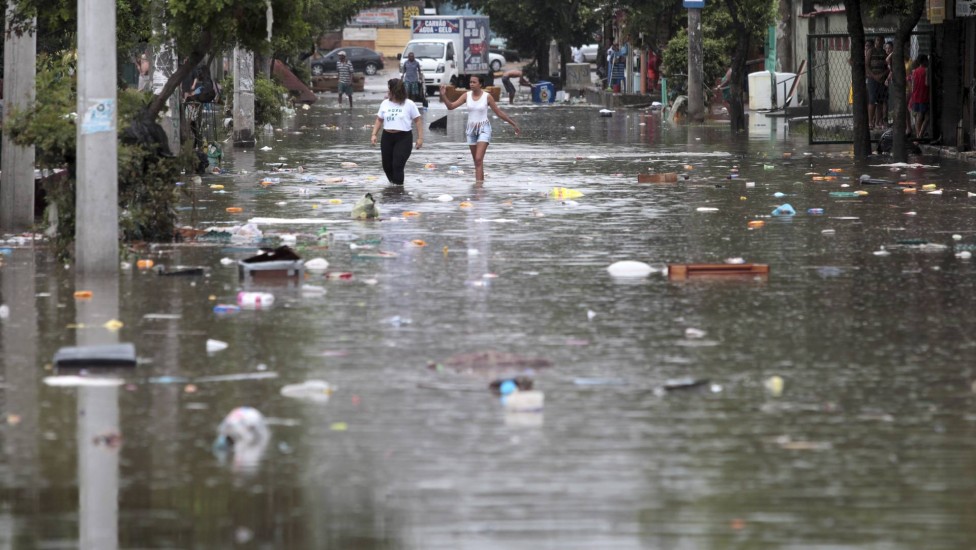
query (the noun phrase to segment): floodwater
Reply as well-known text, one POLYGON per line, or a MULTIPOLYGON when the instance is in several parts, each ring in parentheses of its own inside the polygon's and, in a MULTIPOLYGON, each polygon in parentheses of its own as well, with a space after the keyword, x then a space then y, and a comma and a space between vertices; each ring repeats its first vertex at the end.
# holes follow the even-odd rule
MULTIPOLYGON (((516 106, 508 110, 525 130, 521 139, 497 119, 486 161, 487 183, 475 187, 468 149, 462 142, 463 111, 451 112, 447 133, 429 132, 410 160, 405 191, 387 186, 368 135, 377 101, 342 112, 329 102, 285 119, 279 132, 261 136, 256 150, 225 152, 226 176, 207 176, 182 205, 182 223, 201 229, 239 225, 253 218, 312 219, 303 224, 261 223, 265 237, 292 234, 304 259, 326 257, 333 273, 352 272, 350 281, 309 273, 305 283, 326 289, 323 296, 285 285, 262 287, 277 296, 272 309, 217 315, 213 306, 233 302, 242 285, 236 269, 219 261, 250 256, 255 242, 164 245, 138 256, 161 265, 205 266, 206 276, 164 277, 132 267, 115 281, 81 280, 42 249, 12 244, 0 270, 2 302, 11 308, 2 330, 1 548, 671 549, 732 548, 968 548, 976 544, 976 439, 974 261, 956 255, 976 243, 976 218, 965 166, 920 158, 933 167, 896 169, 855 163, 844 147, 812 148, 771 122, 748 138, 731 138, 727 126, 668 127, 650 112, 621 110, 604 119, 591 106, 516 106), (554 366, 535 372, 536 389, 546 393, 543 413, 508 413, 488 389, 489 377, 427 368, 454 355, 488 350, 546 359, 554 366), (49 386, 52 357, 60 346, 114 341, 135 343, 140 363, 116 387, 49 386), (605 268, 613 262, 721 263, 733 258, 770 265, 768 277, 613 280, 605 268), (220 419, 242 404, 255 407, 268 418, 270 441, 229 455, 213 452, 220 419), (838 199, 828 195, 859 174, 937 185, 945 194, 906 194, 895 186, 859 186, 868 196, 838 199), (283 397, 279 388, 317 378, 336 387, 326 403, 283 397), (382 221, 352 221, 349 210, 366 191, 379 198, 382 221), (686 172, 691 179, 671 184, 636 184, 638 172, 686 172), (710 381, 699 390, 660 391, 669 380, 689 377, 710 381), (585 196, 565 202, 546 197, 553 186, 580 190, 585 196), (788 201, 798 215, 770 218, 770 211, 788 201), (845 170, 838 181, 811 181, 833 167, 845 170), (208 338, 228 343, 225 351, 206 353, 208 338), (306 171, 269 173, 278 162, 306 171), (92 290, 91 301, 75 301, 75 290, 92 290), (369 246, 398 255, 368 258, 369 246), (125 324, 114 332, 102 326, 113 318, 125 324)), ((427 122, 445 113, 434 99, 427 122)))

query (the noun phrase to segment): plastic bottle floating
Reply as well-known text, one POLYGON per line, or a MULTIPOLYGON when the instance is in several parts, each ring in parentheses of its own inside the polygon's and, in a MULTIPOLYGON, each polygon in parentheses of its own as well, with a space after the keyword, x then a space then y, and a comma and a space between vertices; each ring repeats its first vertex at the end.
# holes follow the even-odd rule
POLYGON ((473 208, 473 204, 468 201, 464 201, 459 204, 459 208, 466 209, 473 208))
POLYGON ((404 211, 402 215, 403 215, 404 218, 414 217, 418 217, 421 215, 420 212, 414 211, 404 211))
POLYGON ((227 213, 239 213, 243 212, 243 208, 239 207, 227 207, 226 210, 227 213))
POLYGON ((558 200, 579 198, 584 196, 584 194, 577 190, 560 187, 555 187, 550 190, 549 197, 558 200))
POLYGON ((354 162, 343 162, 339 165, 343 168, 357 168, 358 164, 354 162))

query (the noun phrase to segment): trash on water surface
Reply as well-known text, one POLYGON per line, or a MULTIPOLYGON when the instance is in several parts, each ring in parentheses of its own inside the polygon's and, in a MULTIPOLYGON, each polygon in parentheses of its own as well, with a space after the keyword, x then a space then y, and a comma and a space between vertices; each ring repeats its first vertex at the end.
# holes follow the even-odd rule
POLYGON ((785 196, 786 196, 786 194, 781 192, 776 192, 772 195, 776 198, 781 198, 785 196))
POLYGON ((329 263, 326 259, 322 258, 314 258, 305 262, 305 267, 308 271, 317 272, 323 272, 328 269, 329 263))
POLYGON ((768 392, 774 397, 778 397, 782 395, 784 387, 784 381, 779 375, 775 375, 770 377, 765 380, 764 385, 768 392))
POLYGON ((859 182, 863 185, 889 185, 894 183, 888 180, 872 178, 869 175, 865 174, 859 177, 859 182))
POLYGON ((224 210, 229 213, 239 213, 243 212, 243 208, 239 207, 228 207, 224 210))
POLYGON ((240 312, 241 307, 233 304, 216 304, 213 309, 214 313, 221 314, 228 314, 240 312))
POLYGON ((720 211, 717 207, 699 207, 695 209, 698 212, 708 213, 720 211))
POLYGON ((769 266, 765 264, 753 264, 744 263, 740 264, 669 264, 667 270, 669 279, 676 280, 682 280, 694 276, 768 276, 769 270, 769 266))
POLYGON ((664 391, 669 392, 683 390, 688 390, 701 388, 707 386, 710 382, 710 380, 691 377, 683 377, 685 378, 670 379, 665 382, 661 387, 664 391))
POLYGON ((236 469, 251 469, 257 466, 270 439, 270 434, 265 417, 256 408, 243 406, 233 409, 222 421, 218 427, 217 436, 213 444, 213 449, 218 455, 233 452, 234 457, 232 465, 236 469))
POLYGON ((275 298, 273 294, 265 292, 252 292, 242 291, 237 294, 237 303, 241 308, 254 309, 265 309, 270 307, 274 304, 275 298))
POLYGON ((505 395, 504 393, 500 399, 503 406, 507 411, 518 412, 541 412, 544 408, 544 393, 537 390, 533 390, 523 391, 516 389, 505 395))
POLYGON ((374 219, 379 217, 380 213, 379 208, 371 193, 366 193, 353 207, 351 215, 355 219, 374 219))
POLYGON ((206 342, 206 349, 207 353, 215 353, 227 349, 228 345, 226 342, 221 341, 213 339, 208 339, 206 342))
POLYGON ((833 191, 829 192, 829 196, 835 198, 854 198, 860 196, 857 192, 841 191, 833 191))
POLYGON ((747 223, 747 227, 755 229, 764 227, 765 223, 763 220, 752 220, 747 223))
POLYGON ((791 216, 796 214, 795 209, 788 203, 784 203, 772 211, 771 214, 775 216, 791 216))
POLYGON ((119 367, 136 367, 136 352, 134 344, 130 343, 112 344, 62 347, 55 354, 52 362, 56 368, 119 367))
POLYGON ((301 383, 285 385, 280 389, 280 394, 285 397, 306 400, 321 403, 327 402, 336 388, 324 380, 308 380, 301 383))
POLYGON ((601 109, 598 114, 602 117, 612 117, 614 111, 606 109, 601 109))
POLYGON ((355 168, 359 166, 357 163, 353 162, 347 162, 349 161, 340 163, 341 168, 355 168))
POLYGON ((678 181, 678 174, 673 172, 668 173, 646 174, 638 174, 638 183, 673 183, 678 181))
POLYGON ((616 262, 607 267, 607 270, 612 277, 625 278, 640 278, 649 276, 654 270, 650 265, 643 262, 629 260, 616 262))
POLYGON ((438 196, 434 199, 440 202, 448 202, 453 201, 454 197, 448 194, 442 194, 438 196))
POLYGON ((584 194, 577 190, 560 187, 554 187, 549 192, 549 197, 558 200, 579 198, 584 196, 584 194))
POLYGON ((151 269, 154 265, 154 261, 150 259, 139 259, 136 263, 138 269, 142 270, 151 269))
POLYGON ((93 295, 93 291, 83 290, 78 290, 80 291, 75 291, 73 295, 75 299, 80 300, 84 300, 91 299, 93 295))
POLYGON ((813 215, 823 215, 824 213, 824 209, 822 208, 809 208, 807 211, 808 214, 813 215))
POLYGON ((296 252, 288 246, 281 246, 274 249, 263 249, 261 253, 239 261, 239 277, 246 281, 257 279, 292 279, 301 280, 304 276, 304 263, 296 252))

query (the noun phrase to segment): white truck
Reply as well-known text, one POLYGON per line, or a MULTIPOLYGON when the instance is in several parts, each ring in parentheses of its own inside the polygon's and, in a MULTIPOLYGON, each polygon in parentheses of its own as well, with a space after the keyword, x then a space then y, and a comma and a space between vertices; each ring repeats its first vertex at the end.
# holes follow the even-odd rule
POLYGON ((411 39, 406 45, 403 53, 399 56, 402 70, 402 63, 411 52, 420 63, 424 74, 424 82, 427 94, 431 95, 442 84, 466 87, 469 76, 478 74, 487 76, 490 83, 493 70, 500 68, 505 58, 491 60, 489 50, 489 17, 468 15, 436 16, 413 16, 411 28, 411 39))

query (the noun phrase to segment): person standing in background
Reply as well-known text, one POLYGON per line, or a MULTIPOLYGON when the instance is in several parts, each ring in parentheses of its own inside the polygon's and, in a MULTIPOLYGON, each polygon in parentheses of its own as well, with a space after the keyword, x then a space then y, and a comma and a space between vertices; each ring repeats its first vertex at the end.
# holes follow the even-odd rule
POLYGON ((424 77, 420 63, 416 60, 414 52, 410 52, 403 64, 403 69, 401 73, 401 78, 406 88, 408 98, 416 102, 421 101, 424 107, 427 107, 427 103, 424 82, 424 77))
POLYGON ((149 91, 151 83, 150 71, 151 67, 148 58, 148 56, 145 52, 135 59, 135 63, 138 73, 138 81, 137 90, 141 92, 149 91))
POLYGON ((924 54, 920 54, 916 62, 917 66, 913 71, 911 76, 912 90, 911 99, 912 111, 915 121, 915 135, 916 139, 921 139, 925 130, 928 118, 929 96, 929 87, 927 79, 927 73, 928 57, 924 54))
POLYGON ((338 53, 339 60, 336 66, 338 74, 338 95, 339 107, 342 107, 342 98, 344 94, 348 96, 350 110, 353 106, 353 91, 352 80, 354 68, 351 62, 347 61, 345 50, 338 53))

